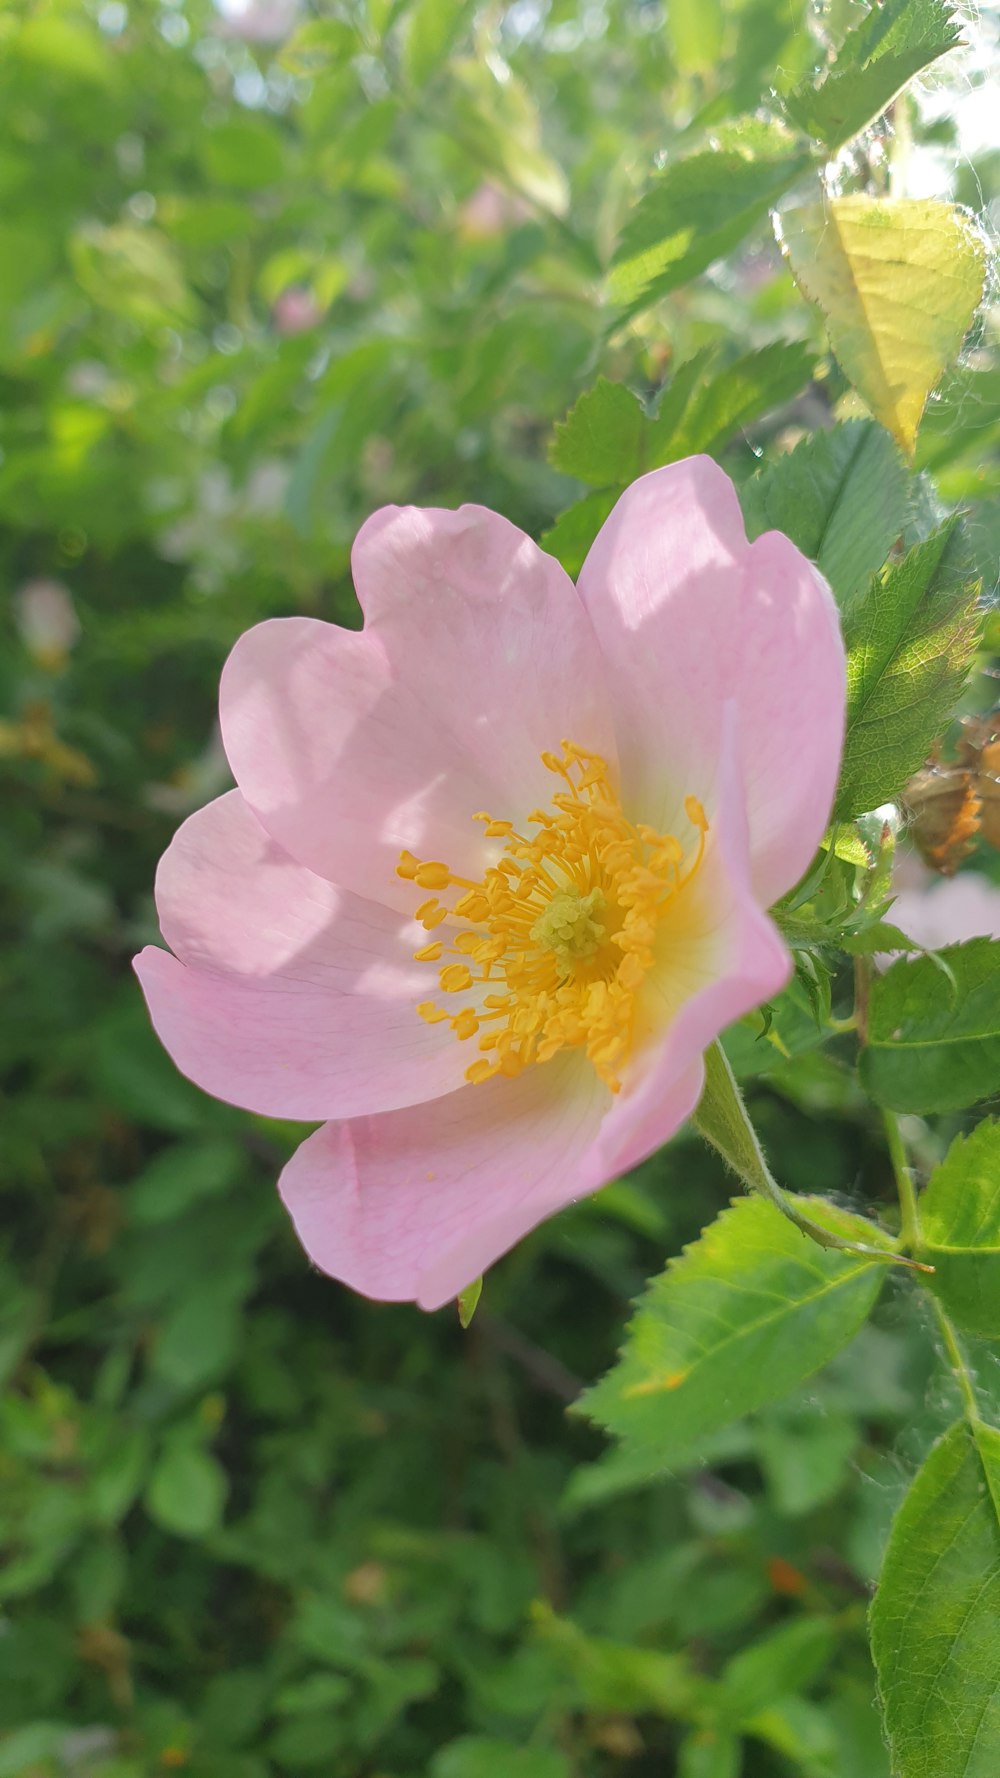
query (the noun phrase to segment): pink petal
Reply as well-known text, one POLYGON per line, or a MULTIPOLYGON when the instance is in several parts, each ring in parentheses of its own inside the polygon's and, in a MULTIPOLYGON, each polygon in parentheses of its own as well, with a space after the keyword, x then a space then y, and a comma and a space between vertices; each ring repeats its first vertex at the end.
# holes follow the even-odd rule
POLYGON ((586 1191, 586 1156, 611 1095, 578 1052, 528 1070, 512 1081, 498 1076, 429 1105, 324 1127, 306 1140, 283 1171, 279 1187, 305 1250, 320 1269, 368 1296, 387 1301, 415 1300, 430 1310, 450 1300, 529 1230, 580 1191, 586 1191))
POLYGON ((733 699, 739 708, 754 890, 760 902, 769 906, 804 873, 826 829, 835 789, 844 724, 845 666, 836 606, 822 577, 787 539, 773 531, 747 545, 737 496, 726 474, 707 457, 695 457, 648 474, 627 489, 602 529, 584 565, 578 586, 602 644, 614 707, 624 794, 630 816, 669 829, 687 792, 709 801, 725 701, 733 699))
POLYGON ((239 639, 222 674, 221 713, 225 750, 249 805, 282 846, 310 869, 373 899, 409 909, 414 891, 394 876, 402 847, 478 879, 489 848, 472 816, 481 809, 518 822, 552 795, 552 780, 538 758, 566 736, 613 759, 613 738, 599 649, 575 590, 563 570, 506 520, 471 505, 457 512, 386 508, 367 522, 354 545, 354 574, 367 622, 361 634, 309 619, 271 620, 239 639))
MULTIPOLYGON (((791 957, 770 919, 758 908, 751 879, 746 806, 741 774, 742 736, 734 704, 728 704, 723 712, 723 741, 716 814, 704 863, 687 892, 693 904, 681 930, 685 971, 680 990, 687 993, 661 1038, 640 1051, 601 1129, 591 1161, 595 1177, 609 1178, 631 1167, 663 1144, 696 1107, 704 1083, 703 1053, 725 1028, 781 991, 791 972, 791 957)), ((673 965, 667 978, 677 992, 677 969, 673 965)))
POLYGON ((234 790, 186 820, 161 861, 157 876, 157 900, 162 930, 177 956, 149 946, 135 962, 156 1031, 181 1071, 217 1097, 267 1115, 308 1119, 364 1114, 436 1097, 461 1086, 469 1057, 446 1025, 428 1026, 414 1010, 434 981, 411 954, 427 935, 408 918, 337 888, 297 864, 274 842, 234 790))

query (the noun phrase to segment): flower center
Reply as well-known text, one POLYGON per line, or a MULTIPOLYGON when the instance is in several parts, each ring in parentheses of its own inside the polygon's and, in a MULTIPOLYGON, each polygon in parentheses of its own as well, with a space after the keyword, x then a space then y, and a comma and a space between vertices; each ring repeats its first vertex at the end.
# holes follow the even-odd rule
POLYGON ((534 811, 527 819, 528 836, 516 832, 511 822, 480 813, 487 837, 504 840, 503 853, 477 883, 454 874, 446 864, 402 853, 396 874, 426 890, 462 892, 449 906, 433 895, 415 911, 427 932, 446 931, 415 953, 417 960, 438 964, 441 992, 465 997, 454 1012, 429 1000, 416 1009, 430 1023, 449 1021, 458 1040, 478 1039, 479 1055, 465 1071, 473 1084, 498 1073, 514 1077, 531 1063, 547 1061, 564 1048, 582 1047, 603 1080, 615 1092, 632 1044, 636 997, 654 961, 655 932, 667 908, 700 867, 708 824, 702 806, 694 796, 685 799, 685 814, 698 836, 691 859, 677 837, 626 820, 612 786, 606 760, 564 740, 559 754, 543 753, 542 762, 559 781, 550 809, 534 811))

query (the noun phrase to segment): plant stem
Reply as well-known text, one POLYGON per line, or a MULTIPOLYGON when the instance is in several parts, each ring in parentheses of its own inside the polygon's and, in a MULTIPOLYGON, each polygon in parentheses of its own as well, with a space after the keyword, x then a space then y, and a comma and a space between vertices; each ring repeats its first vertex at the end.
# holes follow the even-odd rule
POLYGON ((844 1238, 804 1213, 772 1176, 729 1062, 718 1041, 705 1054, 705 1090, 692 1119, 701 1136, 713 1146, 748 1188, 769 1199, 781 1213, 820 1246, 857 1254, 867 1259, 922 1270, 932 1269, 894 1250, 844 1238))
POLYGON ((937 1298, 932 1292, 928 1292, 934 1314, 963 1404, 963 1411, 974 1431, 980 1424, 980 1416, 972 1377, 954 1326, 937 1298))
MULTIPOLYGON (((889 1110, 883 1110, 883 1121, 900 1203, 902 1243, 911 1251, 920 1244, 919 1210, 912 1170, 909 1166, 897 1115, 889 1110)), ((929 1300, 962 1401, 965 1415, 974 1430, 981 1423, 973 1380, 954 1326, 933 1290, 928 1290, 929 1300)))
POLYGON ((883 1122, 900 1205, 900 1234, 904 1247, 911 1252, 920 1243, 919 1213, 912 1171, 908 1164, 897 1115, 889 1110, 883 1110, 883 1122))

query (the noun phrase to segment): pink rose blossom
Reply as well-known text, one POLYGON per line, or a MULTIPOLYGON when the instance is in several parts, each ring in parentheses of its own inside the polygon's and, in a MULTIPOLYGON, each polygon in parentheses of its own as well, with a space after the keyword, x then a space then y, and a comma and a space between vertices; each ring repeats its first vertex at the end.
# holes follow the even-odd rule
POLYGON ((600 533, 575 588, 559 565, 501 516, 474 506, 451 511, 385 508, 363 526, 353 552, 354 578, 366 621, 360 634, 305 617, 262 622, 237 641, 221 679, 221 732, 238 787, 187 819, 162 860, 155 890, 167 951, 149 946, 135 962, 157 1032, 181 1070, 212 1094, 261 1114, 325 1121, 285 1167, 279 1189, 314 1264, 369 1296, 436 1307, 448 1301, 537 1223, 640 1161, 673 1134, 699 1101, 705 1049, 726 1026, 783 988, 790 958, 765 909, 804 873, 824 832, 835 787, 844 721, 845 663, 834 601, 822 578, 786 538, 773 532, 748 545, 734 488, 711 459, 694 458, 648 474, 627 489, 600 533))

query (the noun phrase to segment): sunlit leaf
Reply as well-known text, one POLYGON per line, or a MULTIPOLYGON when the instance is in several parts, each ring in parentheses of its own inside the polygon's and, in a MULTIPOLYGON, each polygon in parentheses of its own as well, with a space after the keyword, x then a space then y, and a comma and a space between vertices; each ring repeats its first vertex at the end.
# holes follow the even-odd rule
POLYGON ((897 93, 914 75, 956 45, 960 38, 949 8, 942 0, 888 0, 876 6, 847 34, 832 64, 817 87, 810 81, 800 84, 784 99, 784 109, 791 122, 820 141, 833 152, 883 111, 897 93))
POLYGON ((848 648, 848 703, 847 728, 835 814, 842 821, 879 806, 900 792, 945 727, 971 665, 977 636, 976 605, 979 583, 971 579, 962 533, 952 520, 872 583, 867 597, 854 600, 845 625, 848 648))
POLYGON ((884 199, 855 194, 784 212, 780 219, 780 240, 802 293, 822 310, 834 351, 846 375, 877 418, 911 457, 926 399, 959 351, 982 296, 985 271, 984 239, 964 211, 937 200, 884 199))

